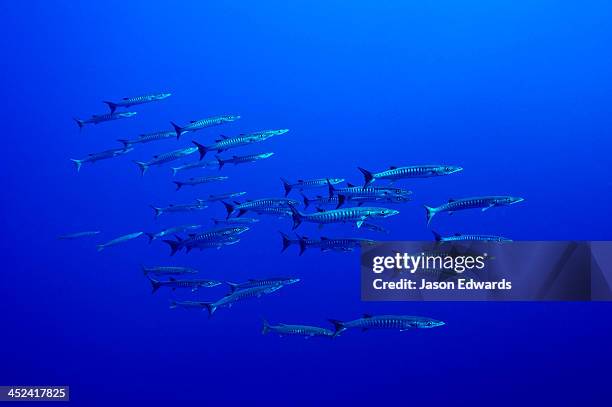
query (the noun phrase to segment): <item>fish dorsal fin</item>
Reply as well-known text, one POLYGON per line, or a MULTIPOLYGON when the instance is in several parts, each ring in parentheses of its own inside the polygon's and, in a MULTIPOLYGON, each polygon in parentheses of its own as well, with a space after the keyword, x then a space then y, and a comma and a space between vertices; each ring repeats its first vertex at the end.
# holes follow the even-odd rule
POLYGON ((171 277, 169 277, 169 281, 175 282, 176 281, 177 281, 175 278, 171 277))
POLYGON ((317 212, 325 212, 325 209, 318 207, 316 208, 317 212))
POLYGON ((128 97, 124 97, 124 98, 121 99, 123 100, 128 100, 129 98, 128 97))
POLYGON ((364 313, 363 316, 363 318, 372 318, 372 315, 370 314, 364 313))
POLYGON ((174 204, 170 204, 167 206, 172 207, 174 206, 174 204))
POLYGON ((329 240, 329 238, 322 236, 321 235, 320 240, 325 241, 329 240))
POLYGON ((350 188, 356 187, 355 186, 355 185, 351 183, 347 182, 347 186, 350 188))
POLYGON ((196 236, 198 234, 192 233, 188 234, 188 236, 192 238, 196 236))
POLYGON ((190 123, 195 123, 196 121, 195 120, 191 120, 190 123))
POLYGON ((229 138, 229 137, 224 135, 220 135, 221 139, 224 140, 229 138))
POLYGON ((455 233, 454 236, 461 236, 461 234, 459 233, 455 233))
POLYGON ((251 282, 258 281, 256 279, 248 279, 247 281, 251 282))
POLYGON ((301 179, 298 179, 297 181, 298 183, 302 183, 305 181, 301 179))
POLYGON ((390 170, 394 170, 398 168, 398 167, 393 165, 389 167, 390 170))
POLYGON ((317 195, 316 198, 322 198, 322 195, 317 195))
POLYGON ((448 201, 448 203, 451 203, 456 201, 456 199, 452 198, 451 197, 448 201))
POLYGON ((237 155, 233 155, 232 157, 233 159, 237 159, 239 157, 237 155))

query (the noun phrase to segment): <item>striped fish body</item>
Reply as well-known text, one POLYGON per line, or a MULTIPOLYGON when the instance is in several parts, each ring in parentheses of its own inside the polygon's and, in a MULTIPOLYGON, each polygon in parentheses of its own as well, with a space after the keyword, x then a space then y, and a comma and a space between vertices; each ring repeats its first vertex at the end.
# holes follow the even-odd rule
POLYGON ((118 107, 129 107, 146 103, 148 103, 165 99, 172 95, 169 93, 161 93, 157 94, 150 94, 134 97, 126 97, 119 100, 115 102, 106 102, 109 106, 112 113, 118 107))
POLYGON ((190 170, 194 169, 203 168, 209 168, 215 167, 218 165, 218 161, 214 161, 210 160, 212 161, 198 161, 190 163, 185 164, 177 167, 172 168, 173 172, 173 175, 175 175, 180 171, 190 170))
POLYGON ((217 159, 219 163, 220 169, 224 164, 231 163, 235 165, 240 164, 252 162, 264 159, 271 157, 275 153, 271 153, 254 154, 242 156, 234 156, 228 159, 223 159, 219 157, 217 159))
POLYGON ((149 267, 143 266, 142 269, 145 274, 154 274, 159 276, 164 275, 173 275, 194 274, 198 272, 198 271, 192 268, 187 267, 167 266, 159 266, 149 267))
POLYGON ((225 176, 216 176, 212 177, 193 177, 187 180, 182 182, 185 185, 196 185, 214 182, 227 180, 229 177, 225 176))
POLYGON ((424 178, 438 176, 447 174, 449 170, 445 170, 447 167, 439 165, 421 165, 417 166, 393 167, 387 170, 372 174, 375 179, 381 179, 394 180, 406 178, 424 178))
POLYGON ((172 204, 164 208, 160 208, 162 212, 188 212, 198 210, 202 210, 208 207, 199 203, 195 204, 172 204))
POLYGON ((227 282, 230 286, 232 291, 244 290, 247 289, 261 287, 271 287, 280 285, 281 286, 290 284, 294 283, 298 279, 288 278, 270 278, 268 279, 259 279, 261 280, 253 279, 249 279, 248 281, 241 283, 235 283, 227 282))
POLYGON ((230 307, 236 302, 251 298, 258 298, 264 295, 272 293, 280 289, 283 285, 271 285, 269 286, 260 286, 248 288, 237 290, 224 297, 217 301, 212 304, 215 308, 226 307, 230 307))
POLYGON ((241 240, 235 236, 225 236, 217 239, 204 241, 196 241, 187 246, 186 247, 188 252, 194 249, 204 250, 207 249, 219 249, 225 246, 236 244, 241 240))
POLYGON ((213 222, 217 225, 221 224, 222 225, 243 224, 253 224, 259 222, 259 219, 253 218, 230 218, 228 219, 213 219, 213 222))
POLYGON ((251 211, 259 215, 269 215, 283 217, 290 217, 291 215, 291 210, 286 207, 266 207, 264 208, 260 208, 252 209, 251 211))
POLYGON ((175 150, 170 152, 154 156, 152 160, 145 164, 149 166, 156 165, 160 165, 177 160, 192 154, 198 151, 196 147, 189 147, 181 149, 175 150))
POLYGON ((270 325, 264 322, 264 327, 262 331, 263 334, 270 332, 276 333, 280 336, 290 335, 293 336, 316 337, 314 336, 333 337, 335 332, 329 329, 312 326, 302 325, 294 325, 286 324, 270 325))
POLYGON ((240 211, 255 210, 265 210, 269 208, 287 208, 291 205, 298 205, 299 202, 295 200, 284 198, 265 198, 255 200, 247 201, 241 204, 234 206, 234 210, 240 211))
POLYGON ((414 328, 431 328, 443 325, 443 322, 424 317, 397 315, 382 315, 374 316, 366 315, 362 318, 342 323, 342 327, 345 329, 350 328, 361 328, 362 330, 373 329, 398 329, 402 331, 414 328))
POLYGON ((222 115, 218 116, 215 116, 191 122, 187 125, 183 127, 183 131, 195 131, 229 122, 232 122, 240 118, 240 116, 230 115, 222 115))
POLYGON ((322 251, 336 250, 345 251, 352 250, 359 247, 363 244, 373 245, 375 242, 371 240, 366 239, 352 238, 334 238, 330 239, 325 237, 321 237, 320 247, 322 251))
POLYGON ((124 155, 134 150, 131 148, 118 148, 114 149, 107 150, 100 152, 91 154, 84 159, 83 158, 83 162, 93 162, 106 159, 113 158, 119 156, 124 155))
POLYGON ((194 230, 199 229, 203 226, 199 225, 181 225, 183 226, 179 226, 166 229, 154 234, 151 233, 147 235, 151 238, 149 239, 153 240, 158 239, 163 237, 177 233, 183 232, 189 230, 194 230))
POLYGON ((447 203, 437 207, 431 207, 425 206, 427 213, 427 222, 429 223, 435 214, 442 212, 447 212, 452 213, 459 210, 474 209, 480 209, 483 211, 493 207, 506 206, 523 201, 524 198, 508 196, 483 196, 481 197, 477 197, 457 199, 456 200, 452 199, 447 203))
POLYGON ((215 195, 209 195, 204 201, 212 202, 219 201, 227 199, 230 199, 237 198, 246 194, 246 192, 234 192, 230 193, 215 195))
POLYGON ((99 231, 84 231, 82 232, 78 232, 70 234, 64 235, 58 237, 59 240, 69 240, 76 239, 84 237, 88 237, 97 235, 101 232, 99 231))
POLYGON ((119 119, 128 118, 136 115, 138 112, 124 112, 120 113, 112 113, 97 115, 92 115, 92 117, 84 121, 86 123, 91 123, 96 124, 100 123, 119 119))
POLYGON ((98 245, 97 247, 98 251, 101 251, 107 247, 111 246, 127 241, 138 238, 144 234, 144 232, 134 232, 136 233, 132 233, 125 235, 121 236, 103 244, 98 245))
POLYGON ((176 137, 176 133, 173 131, 164 131, 158 132, 148 134, 144 134, 134 139, 130 140, 118 140, 126 145, 143 144, 155 141, 167 139, 176 137))
POLYGON ((323 224, 332 223, 355 222, 360 220, 364 220, 378 213, 380 208, 360 207, 354 207, 350 208, 338 209, 303 215, 303 221, 323 224))
POLYGON ((331 205, 338 206, 339 202, 338 196, 334 196, 330 197, 326 196, 317 196, 313 198, 309 198, 302 194, 305 207, 306 209, 311 205, 319 206, 320 205, 331 205))
POLYGON ((510 242, 513 240, 500 236, 490 235, 468 234, 456 234, 458 235, 444 237, 440 236, 436 236, 436 240, 442 242, 456 242, 465 241, 488 242, 510 242))
POLYGON ((206 302, 200 301, 172 301, 170 307, 172 309, 179 307, 187 309, 205 309, 207 304, 206 302))
POLYGON ((202 279, 178 280, 171 278, 167 281, 159 281, 160 286, 165 286, 173 289, 180 288, 189 288, 195 291, 199 288, 204 287, 208 288, 217 286, 223 284, 219 281, 202 279))

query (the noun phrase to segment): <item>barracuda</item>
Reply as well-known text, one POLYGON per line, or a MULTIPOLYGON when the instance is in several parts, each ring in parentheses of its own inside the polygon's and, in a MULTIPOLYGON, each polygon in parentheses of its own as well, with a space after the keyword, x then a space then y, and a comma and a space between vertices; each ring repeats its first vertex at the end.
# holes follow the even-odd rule
POLYGON ((132 233, 125 235, 121 236, 103 244, 101 244, 97 245, 97 251, 99 252, 103 250, 108 247, 127 241, 138 238, 144 234, 144 232, 134 232, 136 233, 132 233))
POLYGON ((225 136, 221 136, 221 139, 217 139, 214 144, 208 145, 203 145, 195 141, 191 141, 198 147, 201 161, 208 151, 216 151, 219 153, 234 148, 252 144, 264 141, 269 138, 261 135, 249 134, 247 135, 242 135, 230 138, 225 136))
POLYGON ((295 183, 290 182, 284 178, 281 177, 285 192, 285 197, 289 194, 293 188, 297 188, 301 191, 308 189, 322 187, 327 186, 328 182, 333 185, 340 184, 338 183, 344 182, 345 178, 323 178, 315 179, 299 180, 295 183))
POLYGON ((190 163, 185 164, 178 167, 172 167, 172 175, 175 176, 178 172, 188 170, 203 168, 208 168, 217 167, 219 161, 213 160, 209 161, 198 161, 190 163))
POLYGON ((187 132, 193 132, 205 128, 223 124, 223 123, 232 122, 240 119, 240 115, 221 115, 219 116, 215 116, 195 121, 191 121, 188 125, 182 127, 171 121, 171 123, 175 130, 178 139, 183 134, 187 132))
POLYGON ((360 328, 364 331, 371 329, 398 329, 404 331, 415 328, 433 328, 445 325, 445 323, 441 321, 425 317, 398 315, 385 315, 373 316, 365 313, 362 318, 350 321, 343 322, 338 320, 330 319, 335 328, 334 336, 338 335, 350 328, 360 328))
POLYGON ((202 225, 182 225, 180 226, 172 227, 161 231, 157 233, 152 233, 144 232, 149 238, 149 244, 154 240, 159 239, 166 236, 190 230, 196 230, 202 228, 202 225))
POLYGON ((261 199, 251 200, 241 203, 235 201, 233 205, 225 201, 222 201, 226 209, 228 218, 236 211, 238 211, 237 217, 240 217, 248 211, 255 211, 262 210, 264 211, 268 208, 281 208, 288 209, 292 205, 296 206, 300 202, 287 198, 265 198, 261 199))
MULTIPOLYGON (((234 226, 212 230, 196 234, 189 234, 187 239, 183 239, 177 236, 176 237, 177 240, 163 240, 171 247, 171 255, 172 255, 184 248, 189 252, 194 248, 220 247, 222 245, 208 244, 212 242, 221 242, 227 238, 241 234, 249 230, 250 228, 246 226, 234 226)), ((228 241, 234 239, 228 239, 228 241)))
POLYGON ((232 192, 230 193, 220 194, 214 195, 210 195, 205 199, 198 200, 204 202, 208 202, 223 201, 221 200, 236 198, 241 196, 246 195, 246 192, 232 192))
POLYGON ((282 232, 279 232, 282 238, 282 242, 283 248, 282 246, 281 252, 283 252, 292 245, 296 245, 300 248, 299 255, 302 255, 306 248, 313 247, 320 247, 322 241, 318 239, 311 239, 305 236, 301 236, 296 233, 296 239, 292 239, 286 234, 282 232))
POLYGON ((202 309, 200 310, 206 309, 206 304, 208 303, 201 301, 183 301, 171 300, 170 305, 170 309, 174 309, 179 307, 187 309, 202 309))
POLYGON ((162 100, 167 98, 171 96, 171 93, 160 93, 156 94, 150 94, 134 97, 126 97, 118 101, 114 102, 108 101, 103 102, 108 105, 111 112, 113 114, 118 107, 125 107, 125 108, 133 106, 162 100))
POLYGON ((365 179, 364 186, 365 187, 377 180, 389 180, 392 182, 400 179, 411 178, 424 178, 447 175, 455 173, 463 170, 463 168, 458 166, 436 165, 421 165, 415 166, 398 167, 392 166, 387 170, 375 173, 373 173, 363 168, 359 167, 358 168, 363 174, 365 179))
POLYGON ((253 224, 259 222, 259 219, 255 218, 239 218, 219 219, 213 218, 212 220, 215 225, 219 225, 220 224, 224 225, 239 224, 253 224))
POLYGON ((138 113, 136 112, 123 112, 121 113, 113 113, 97 115, 92 115, 90 118, 82 120, 77 118, 73 118, 78 125, 81 130, 85 124, 96 124, 104 122, 133 117, 138 113))
POLYGON ((162 140, 172 138, 174 138, 176 134, 174 131, 162 131, 153 133, 140 135, 136 138, 131 140, 127 139, 118 139, 117 141, 121 142, 126 148, 135 144, 143 144, 148 143, 154 141, 162 140))
POLYGON ((355 222, 359 229, 364 221, 370 218, 385 218, 391 216, 396 215, 400 212, 392 209, 373 207, 356 207, 317 212, 310 214, 305 214, 298 211, 294 206, 290 206, 292 213, 294 230, 303 222, 317 223, 321 226, 330 223, 336 223, 355 222))
POLYGON ((59 236, 58 237, 59 240, 69 240, 76 239, 84 237, 88 237, 97 235, 101 232, 99 231, 85 231, 81 232, 78 232, 70 234, 59 236))
POLYGON ((167 275, 175 275, 194 274, 198 273, 198 270, 191 268, 187 267, 169 266, 153 266, 147 267, 143 265, 142 268, 143 272, 145 275, 149 274, 153 274, 158 276, 167 275))
POLYGON ((155 212, 155 216, 156 218, 165 213, 191 212, 197 210, 202 210, 208 207, 208 206, 204 204, 200 201, 196 202, 198 203, 192 204, 171 204, 164 208, 160 207, 156 207, 151 205, 151 207, 155 212))
POLYGON ((159 288, 164 287, 172 288, 173 292, 177 288, 190 288, 192 292, 196 292, 199 288, 204 287, 208 288, 217 286, 222 284, 222 282, 216 280, 200 279, 178 280, 171 277, 166 281, 156 280, 147 273, 147 277, 151 283, 152 287, 152 293, 155 293, 159 288))
POLYGON ((270 325, 264 318, 263 320, 262 334, 265 335, 270 332, 275 333, 282 337, 286 335, 301 336, 308 338, 318 336, 328 337, 332 338, 335 336, 335 332, 329 329, 305 325, 292 325, 286 324, 270 325))
POLYGON ((176 150, 166 153, 158 155, 154 155, 152 160, 148 162, 134 161, 135 164, 137 164, 141 172, 141 175, 144 175, 147 170, 150 166, 157 166, 162 165, 166 163, 174 161, 192 154, 196 152, 198 148, 192 147, 185 148, 176 150))
POLYGON ((177 240, 163 240, 163 242, 168 244, 171 249, 171 256, 185 247, 187 253, 196 248, 201 250, 208 249, 219 249, 224 246, 232 245, 237 243, 241 240, 235 236, 227 235, 225 236, 218 236, 214 238, 206 239, 182 239, 176 235, 177 240))
POLYGON ((283 287, 282 285, 269 286, 255 287, 238 290, 229 294, 215 302, 205 304, 206 307, 209 313, 209 317, 212 317, 215 312, 218 308, 225 307, 231 308, 234 303, 251 298, 258 298, 264 295, 272 293, 283 287))
POLYGON ((469 209, 480 209, 484 211, 494 207, 507 206, 522 202, 524 198, 508 196, 483 196, 481 197, 477 197, 457 199, 450 199, 447 203, 437 207, 433 207, 425 206, 427 219, 427 225, 429 225, 432 219, 437 213, 444 212, 449 212, 451 215, 454 211, 469 209))
POLYGON ((432 231, 434 237, 437 242, 445 242, 468 241, 496 242, 512 242, 512 240, 501 236, 490 235, 472 234, 456 234, 452 236, 443 237, 438 232, 432 231))
POLYGON ((248 281, 241 283, 235 283, 227 281, 226 282, 230 287, 231 292, 257 287, 278 286, 276 285, 284 286, 294 284, 301 280, 298 278, 270 278, 266 279, 249 279, 248 281))
POLYGON ((224 181, 230 178, 226 176, 211 176, 209 177, 192 177, 187 180, 183 181, 172 181, 175 183, 177 191, 181 189, 184 185, 194 186, 213 182, 224 181))
POLYGON ((93 163, 101 160, 108 159, 124 155, 134 150, 132 148, 119 148, 115 149, 106 150, 101 152, 89 154, 86 158, 80 159, 70 159, 76 167, 77 172, 80 172, 81 166, 85 163, 93 163))
POLYGON ((254 154, 242 156, 234 156, 228 159, 224 159, 218 156, 216 158, 218 162, 219 168, 220 170, 225 164, 232 163, 235 165, 253 162, 269 158, 275 154, 272 152, 268 152, 266 153, 254 154))

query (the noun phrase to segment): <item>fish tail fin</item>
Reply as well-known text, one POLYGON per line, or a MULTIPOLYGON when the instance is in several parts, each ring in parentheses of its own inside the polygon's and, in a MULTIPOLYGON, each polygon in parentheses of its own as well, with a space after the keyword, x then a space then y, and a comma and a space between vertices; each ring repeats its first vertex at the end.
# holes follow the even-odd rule
POLYGON ((175 182, 176 187, 176 191, 180 190, 183 185, 183 182, 177 181, 173 181, 174 184, 175 182))
POLYGON ((340 208, 345 202, 346 200, 346 196, 342 194, 339 194, 338 197, 338 203, 336 207, 336 209, 340 208))
POLYGON ((432 234, 434 235, 434 238, 436 242, 441 242, 442 240, 442 238, 440 234, 435 231, 432 230, 432 234))
POLYGON ((72 119, 77 123, 77 126, 78 124, 80 130, 82 130, 82 129, 85 124, 86 123, 82 120, 75 118, 72 119))
POLYGON ((73 163, 75 166, 77 173, 80 172, 80 169, 83 163, 83 160, 75 159, 70 159, 73 163))
POLYGON ((117 141, 123 144, 124 146, 124 148, 126 148, 130 147, 131 144, 129 140, 125 139, 118 139, 117 141))
POLYGON ((176 176, 177 172, 178 174, 179 168, 177 167, 171 167, 172 171, 172 176, 176 176))
POLYGON ((364 182, 364 188, 366 188, 369 184, 373 182, 374 178, 373 174, 369 171, 361 167, 358 167, 358 168, 362 173, 364 176, 365 181, 364 182))
POLYGON ((147 276, 148 274, 148 269, 143 265, 141 265, 141 269, 142 269, 144 275, 147 276))
POLYGON ((285 192, 285 197, 288 196, 288 195, 292 189, 292 185, 284 178, 282 177, 280 178, 283 183, 284 188, 285 192))
POLYGON ((163 213, 163 209, 161 208, 156 207, 152 205, 149 206, 155 211, 155 218, 157 218, 163 213))
POLYGON ((335 188, 327 178, 328 189, 329 193, 329 197, 332 198, 335 192, 335 188))
POLYGON ((307 247, 306 243, 306 239, 302 237, 299 237, 299 245, 300 249, 299 252, 299 256, 301 256, 303 254, 307 247))
POLYGON ((225 207, 226 208, 227 214, 226 219, 228 219, 230 217, 234 210, 234 205, 231 204, 224 201, 221 201, 225 207))
POLYGON ((168 240, 170 239, 166 240, 163 240, 163 242, 167 243, 170 247, 171 251, 170 255, 172 256, 173 255, 180 249, 180 241, 168 240))
POLYGON ((205 146, 195 141, 192 141, 192 142, 198 149, 200 160, 202 160, 208 151, 208 148, 205 146))
POLYGON ((343 321, 333 319, 329 319, 329 323, 330 322, 334 325, 335 333, 334 331, 333 337, 336 337, 347 329, 343 321))
POLYGON ((117 104, 114 103, 109 101, 103 101, 103 103, 107 104, 110 110, 111 115, 113 113, 114 113, 117 107, 117 104))
POLYGON ((157 280, 156 280, 149 275, 147 273, 147 277, 151 283, 152 289, 152 293, 154 293, 158 290, 161 285, 159 281, 157 280))
POLYGON ((225 159, 224 161, 220 156, 216 155, 215 158, 218 162, 219 167, 217 168, 220 170, 221 170, 225 163, 225 159))
POLYGON ((305 208, 309 208, 308 207, 311 201, 304 193, 301 193, 305 207, 305 208))
POLYGON ((303 215, 303 214, 298 211, 293 205, 290 205, 289 207, 292 213, 293 225, 292 230, 294 230, 302 223, 303 215))
POLYGON ((262 335, 266 335, 270 330, 270 325, 268 321, 264 318, 262 316, 262 335))
POLYGON ((183 131, 182 127, 179 126, 175 123, 171 121, 171 125, 172 125, 177 135, 177 139, 179 139, 183 131))
POLYGON ((139 168, 140 171, 142 176, 145 174, 148 168, 148 164, 144 162, 140 161, 133 161, 139 168))
POLYGON ((145 235, 149 238, 149 244, 155 239, 155 235, 154 233, 146 232, 145 231, 145 235))
POLYGON ((287 248, 291 246, 292 243, 289 237, 289 236, 284 233, 279 231, 280 234, 282 238, 282 247, 281 252, 284 252, 287 248))
POLYGON ((209 318, 211 318, 216 310, 218 308, 212 303, 204 303, 203 305, 205 306, 209 314, 209 318))
POLYGON ((426 205, 424 205, 425 209, 426 209, 426 213, 427 225, 429 226, 430 223, 432 219, 435 215, 436 213, 436 209, 428 206, 426 205))

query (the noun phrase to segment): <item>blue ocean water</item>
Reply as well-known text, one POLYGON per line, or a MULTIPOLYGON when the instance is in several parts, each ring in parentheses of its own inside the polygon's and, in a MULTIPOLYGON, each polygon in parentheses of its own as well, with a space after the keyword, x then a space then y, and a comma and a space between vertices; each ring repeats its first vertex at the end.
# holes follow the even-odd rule
MULTIPOLYGON (((94 245, 134 231, 154 231, 181 223, 202 222, 226 214, 220 203, 199 214, 165 215, 155 221, 150 205, 187 202, 210 193, 246 190, 250 198, 282 195, 280 178, 344 177, 353 182, 363 182, 357 166, 378 170, 394 165, 442 163, 464 166, 464 172, 445 177, 400 182, 414 191, 414 201, 397 207, 402 214, 378 223, 391 230, 388 240, 431 240, 422 204, 438 205, 453 197, 502 193, 525 197, 525 202, 509 208, 437 216, 432 225, 441 233, 495 233, 517 240, 610 239, 610 169, 612 5, 606 1, 471 1, 457 2, 224 1, 214 2, 4 2, 2 6, 2 122, 4 127, 2 204, 3 262, 0 309, 3 323, 0 345, 0 384, 70 384, 73 405, 145 402, 151 405, 192 405, 207 401, 291 401, 440 403, 603 403, 607 384, 605 368, 612 360, 609 303, 364 303, 359 300, 359 254, 307 252, 299 258, 295 246, 282 253, 279 231, 290 231, 290 219, 263 218, 236 246, 170 257, 167 246, 141 238, 97 253, 94 245), (191 138, 208 144, 217 137, 270 128, 289 128, 291 132, 235 153, 276 152, 271 159, 222 170, 231 179, 224 185, 204 185, 175 192, 169 166, 154 167, 142 178, 133 162, 188 145, 191 138), (233 281, 291 274, 303 280, 268 296, 221 310, 209 321, 205 313, 168 309, 170 298, 213 300, 226 292, 222 287, 174 294, 162 289, 153 296, 140 264, 181 265, 199 268, 201 277, 233 281), (349 332, 336 339, 262 336, 261 320, 329 326, 327 319, 353 319, 365 312, 422 315, 443 320, 448 325, 433 330, 349 332), (217 114, 241 114, 241 121, 188 134, 181 141, 167 140, 138 146, 129 155, 83 167, 78 175, 68 159, 119 146, 117 139, 170 128, 170 120, 182 123, 217 114), (138 117, 78 129, 72 119, 108 111, 100 101, 166 90, 174 95, 165 101, 134 107, 138 117), (60 242, 56 236, 83 230, 102 230, 99 238, 60 242)), ((328 226, 323 235, 379 238, 374 232, 356 232, 351 226, 328 226)), ((316 226, 305 224, 298 229, 309 236, 318 236, 316 226)), ((218 174, 215 169, 191 174, 218 174)))

